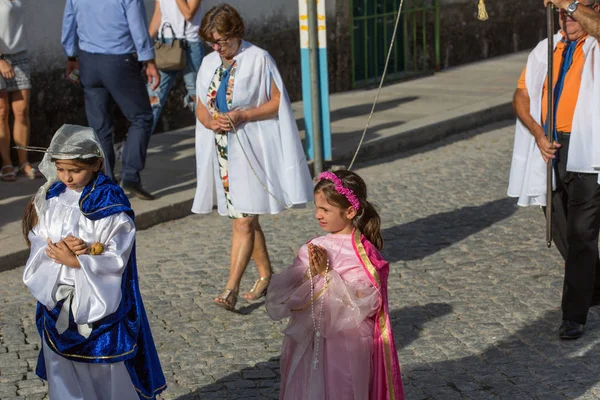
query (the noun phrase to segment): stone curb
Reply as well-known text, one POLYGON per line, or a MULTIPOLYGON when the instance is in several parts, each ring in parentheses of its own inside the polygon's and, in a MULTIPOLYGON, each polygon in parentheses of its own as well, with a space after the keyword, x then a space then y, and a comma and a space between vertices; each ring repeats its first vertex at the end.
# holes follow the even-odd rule
MULTIPOLYGON (((417 127, 397 134, 384 137, 363 144, 357 157, 357 161, 371 161, 376 158, 388 156, 412 150, 444 139, 450 136, 475 129, 490 124, 516 118, 511 102, 506 102, 483 109, 438 122, 417 127)), ((339 155, 336 163, 351 162, 354 152, 339 155)))
MULTIPOLYGON (((371 161, 376 158, 413 150, 419 147, 439 141, 452 135, 471 130, 489 124, 513 118, 514 114, 511 102, 506 102, 483 109, 431 124, 422 126, 375 140, 371 142, 364 143, 359 154, 358 162, 371 161)), ((136 226, 138 230, 144 230, 161 223, 181 218, 190 215, 193 198, 188 198, 156 209, 143 212, 136 216, 136 226)), ((0 256, 0 272, 16 268, 25 264, 29 254, 28 249, 18 249, 12 253, 0 256)), ((348 162, 352 159, 353 153, 345 153, 337 157, 336 164, 348 162)))

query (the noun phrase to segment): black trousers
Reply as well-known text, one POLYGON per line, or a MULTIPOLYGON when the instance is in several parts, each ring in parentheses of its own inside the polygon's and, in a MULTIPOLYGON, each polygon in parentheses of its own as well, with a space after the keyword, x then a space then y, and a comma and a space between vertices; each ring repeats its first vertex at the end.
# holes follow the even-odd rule
POLYGON ((116 55, 94 54, 80 51, 79 57, 80 77, 84 90, 85 109, 89 125, 95 130, 102 145, 106 158, 105 163, 110 177, 114 178, 115 154, 113 144, 113 123, 111 111, 111 98, 115 101, 123 114, 131 122, 123 150, 121 180, 140 183, 140 172, 145 166, 147 150, 152 131, 153 116, 146 85, 141 75, 141 64, 131 54, 123 55, 116 55))
POLYGON ((562 301, 562 307, 563 319, 585 324, 589 308, 593 300, 600 300, 600 263, 598 247, 598 242, 600 227, 600 186, 597 182, 598 178, 597 174, 570 172, 566 170, 569 141, 568 137, 561 137, 558 142, 563 146, 557 152, 558 156, 555 165, 556 189, 553 194, 552 211, 552 228, 553 240, 557 248, 565 260, 565 271, 562 301))

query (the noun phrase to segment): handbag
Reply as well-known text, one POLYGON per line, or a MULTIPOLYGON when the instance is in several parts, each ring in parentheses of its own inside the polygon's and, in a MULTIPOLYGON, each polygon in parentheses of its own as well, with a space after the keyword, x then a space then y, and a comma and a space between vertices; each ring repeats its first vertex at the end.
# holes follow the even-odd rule
MULTIPOLYGON (((161 28, 160 37, 154 44, 155 54, 155 62, 158 69, 164 71, 172 71, 181 70, 185 68, 187 64, 186 43, 185 39, 180 39, 176 38, 173 28, 169 23, 165 23, 161 28), (171 43, 167 43, 166 44, 163 33, 166 26, 171 30, 173 39, 171 43)), ((186 24, 184 21, 184 36, 186 24)))

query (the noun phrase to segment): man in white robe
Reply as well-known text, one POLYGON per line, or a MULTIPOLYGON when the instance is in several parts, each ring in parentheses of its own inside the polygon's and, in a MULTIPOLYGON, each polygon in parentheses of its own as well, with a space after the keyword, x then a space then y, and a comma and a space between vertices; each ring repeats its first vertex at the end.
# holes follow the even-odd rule
POLYGON ((508 196, 517 197, 519 206, 546 205, 546 162, 553 162, 554 188, 552 199, 553 240, 565 261, 565 274, 562 301, 562 323, 558 332, 561 339, 576 339, 582 336, 590 305, 600 304, 600 261, 598 257, 598 237, 600 229, 600 188, 598 174, 600 167, 600 74, 600 48, 597 40, 600 36, 600 6, 597 0, 544 0, 544 6, 553 3, 559 13, 560 32, 554 36, 554 72, 553 76, 555 128, 553 134, 558 143, 551 145, 545 134, 547 90, 547 40, 542 41, 531 53, 515 94, 513 104, 518 118, 508 192, 508 196))

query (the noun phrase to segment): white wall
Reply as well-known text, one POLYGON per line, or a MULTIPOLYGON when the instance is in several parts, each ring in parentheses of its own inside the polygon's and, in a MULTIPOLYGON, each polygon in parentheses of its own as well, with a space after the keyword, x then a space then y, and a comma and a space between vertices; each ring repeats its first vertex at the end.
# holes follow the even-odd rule
MULTIPOLYGON (((65 0, 23 0, 28 15, 26 22, 26 33, 34 69, 47 68, 55 68, 62 65, 64 61, 64 54, 60 42, 63 11, 65 0)), ((228 2, 238 9, 245 21, 249 22, 276 14, 287 17, 298 17, 298 0, 229 0, 228 2)), ((215 5, 224 2, 220 0, 205 0, 202 9, 206 11, 215 5)), ((155 0, 144 0, 148 14, 148 19, 152 15, 155 0)), ((326 1, 329 15, 335 11, 335 0, 318 0, 326 1)))

